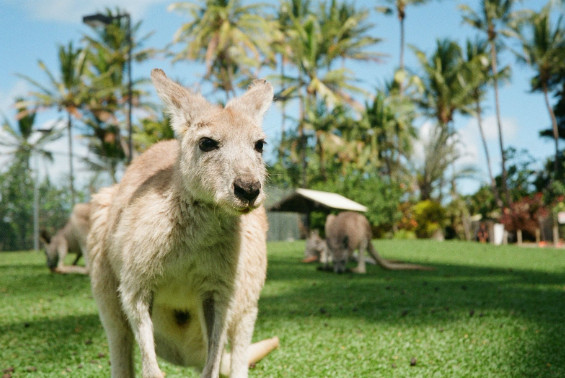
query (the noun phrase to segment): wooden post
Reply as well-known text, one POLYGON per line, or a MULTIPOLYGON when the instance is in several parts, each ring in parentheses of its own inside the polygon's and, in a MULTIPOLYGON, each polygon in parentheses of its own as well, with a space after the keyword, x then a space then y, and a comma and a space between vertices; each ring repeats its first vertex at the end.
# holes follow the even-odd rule
POLYGON ((559 232, 558 228, 557 223, 554 222, 553 229, 553 243, 554 247, 556 247, 558 246, 559 238, 559 232))
POLYGON ((540 229, 538 228, 536 228, 535 233, 536 243, 539 247, 540 239, 540 229))

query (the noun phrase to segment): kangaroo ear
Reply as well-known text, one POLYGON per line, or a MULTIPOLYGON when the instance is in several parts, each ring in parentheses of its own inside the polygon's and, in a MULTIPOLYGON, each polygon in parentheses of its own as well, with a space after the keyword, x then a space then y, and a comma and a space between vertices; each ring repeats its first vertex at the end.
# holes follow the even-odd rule
POLYGON ((248 89, 246 93, 239 97, 231 100, 227 103, 226 108, 233 108, 245 113, 252 117, 259 125, 262 122, 263 116, 270 106, 273 100, 274 91, 272 85, 265 80, 254 80, 248 89))
POLYGON ((199 94, 193 93, 177 83, 169 79, 161 69, 153 69, 151 73, 151 78, 159 96, 166 106, 167 111, 171 117, 171 126, 177 135, 183 134, 187 128, 197 123, 200 118, 212 107, 204 97, 199 94))

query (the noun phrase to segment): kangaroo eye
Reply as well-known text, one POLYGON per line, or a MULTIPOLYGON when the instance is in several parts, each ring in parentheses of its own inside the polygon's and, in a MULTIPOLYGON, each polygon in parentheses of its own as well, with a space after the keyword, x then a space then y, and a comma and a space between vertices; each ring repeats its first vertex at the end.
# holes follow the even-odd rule
POLYGON ((262 153, 263 151, 264 145, 267 143, 263 140, 259 140, 255 142, 255 146, 254 147, 257 152, 262 153))
POLYGON ((199 146, 200 150, 204 152, 208 152, 219 148, 219 142, 213 139, 205 137, 202 137, 199 142, 199 146))

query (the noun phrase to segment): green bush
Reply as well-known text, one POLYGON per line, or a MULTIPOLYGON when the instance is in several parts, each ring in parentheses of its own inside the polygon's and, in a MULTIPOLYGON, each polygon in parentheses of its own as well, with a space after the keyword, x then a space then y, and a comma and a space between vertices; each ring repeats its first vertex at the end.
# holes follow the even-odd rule
POLYGON ((437 231, 442 229, 445 218, 445 209, 437 202, 429 200, 425 200, 415 204, 413 208, 413 215, 417 225, 415 231, 416 236, 419 238, 431 238, 437 231))
POLYGON ((417 238, 416 235, 417 234, 413 231, 402 229, 400 230, 399 230, 393 235, 393 239, 398 240, 412 240, 417 238))

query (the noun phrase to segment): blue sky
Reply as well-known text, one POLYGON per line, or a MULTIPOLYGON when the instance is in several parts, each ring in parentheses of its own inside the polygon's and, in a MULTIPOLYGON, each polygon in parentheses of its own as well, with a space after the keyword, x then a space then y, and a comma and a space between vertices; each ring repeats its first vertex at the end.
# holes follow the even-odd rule
MULTIPOLYGON (((0 35, 0 112, 14 122, 13 99, 19 95, 24 95, 33 88, 15 73, 24 74, 44 83, 46 78, 36 63, 40 58, 52 71, 56 71, 57 63, 56 49, 58 44, 79 43, 81 36, 90 30, 81 21, 83 15, 94 13, 108 7, 115 9, 116 2, 101 0, 0 0, 0 21, 3 31, 0 35)), ((554 152, 552 141, 539 139, 539 131, 549 127, 550 121, 541 93, 529 93, 529 80, 534 74, 529 68, 517 65, 515 59, 508 51, 501 55, 501 64, 511 64, 513 74, 511 82, 503 85, 500 94, 505 144, 520 149, 525 149, 541 163, 554 152)), ((450 38, 462 43, 468 38, 474 38, 476 31, 463 24, 458 4, 467 4, 476 10, 479 0, 432 0, 428 5, 408 7, 406 22, 406 43, 414 45, 428 53, 434 49, 437 38, 450 38)), ((385 16, 371 11, 371 21, 375 24, 374 35, 384 40, 374 50, 388 55, 381 64, 358 63, 348 65, 362 81, 360 85, 369 90, 381 85, 390 78, 398 61, 398 23, 395 16, 385 16)), ((161 0, 124 0, 119 2, 120 7, 129 11, 134 22, 142 20, 141 33, 155 32, 145 46, 160 48, 171 42, 175 31, 189 18, 166 10, 170 2, 161 0)), ((476 165, 480 171, 477 179, 465 182, 460 186, 465 193, 474 192, 480 180, 485 181, 484 158, 476 121, 468 117, 457 116, 454 127, 460 132, 466 156, 461 163, 476 165)), ((155 67, 163 68, 170 77, 181 79, 183 83, 197 83, 204 70, 202 65, 183 62, 172 65, 167 59, 160 58, 141 64, 133 64, 133 77, 148 77, 151 69, 155 67)), ((485 125, 495 175, 499 172, 500 157, 494 113, 494 101, 491 93, 483 105, 485 125)), ((50 146, 59 153, 55 163, 41 166, 42 171, 48 169, 54 176, 65 174, 67 169, 66 152, 66 139, 64 138, 50 146)), ((277 140, 280 128, 280 109, 274 105, 265 119, 265 129, 270 140, 277 140)), ((406 49, 406 66, 418 72, 417 62, 412 52, 406 49)), ((38 117, 38 128, 57 117, 53 112, 45 112, 38 117)), ((546 0, 524 0, 523 7, 539 10, 546 0)), ((88 152, 77 139, 75 154, 82 157, 88 152)), ((356 1, 357 5, 370 8, 379 2, 372 0, 356 1)), ((421 130, 426 131, 426 124, 418 124, 421 130)), ((89 174, 83 169, 79 176, 89 174)))

